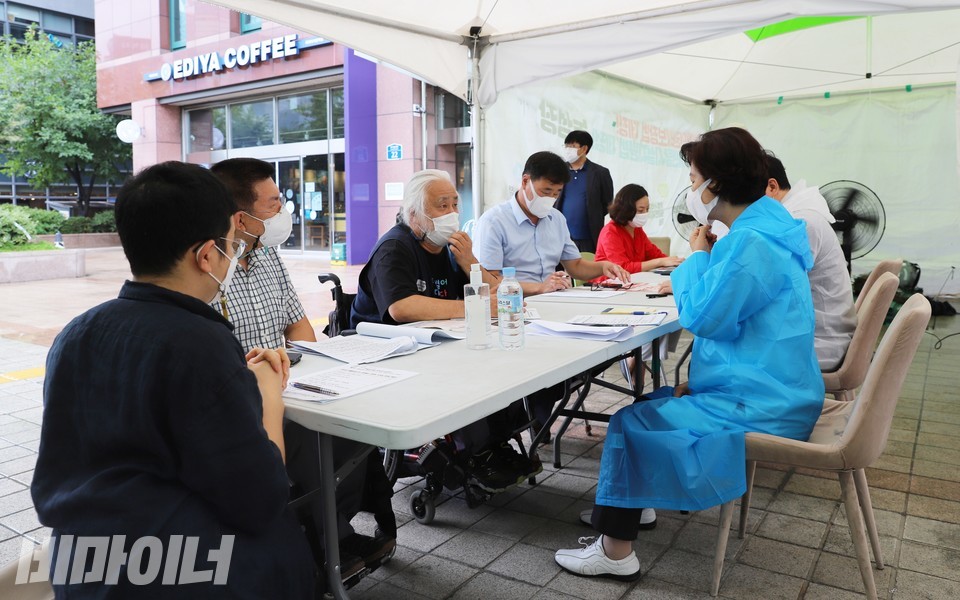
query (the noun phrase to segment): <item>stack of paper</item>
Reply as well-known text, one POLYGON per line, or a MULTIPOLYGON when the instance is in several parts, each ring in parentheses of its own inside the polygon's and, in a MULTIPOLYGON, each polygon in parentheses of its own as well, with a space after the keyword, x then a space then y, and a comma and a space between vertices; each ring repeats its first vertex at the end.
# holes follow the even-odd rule
POLYGON ((414 353, 419 349, 438 345, 440 339, 462 339, 466 336, 461 332, 369 323, 360 323, 357 328, 357 335, 340 336, 316 342, 298 341, 291 342, 295 349, 308 353, 323 355, 348 363, 357 364, 376 362, 387 358, 414 353))
POLYGON ((592 340, 599 341, 623 341, 633 336, 633 328, 629 326, 603 326, 581 325, 540 320, 527 324, 526 330, 527 334, 592 340))
POLYGON ((299 378, 290 381, 283 393, 283 398, 303 400, 322 404, 371 390, 415 376, 417 373, 410 371, 358 365, 346 365, 299 378))
POLYGON ((573 317, 568 320, 568 323, 575 324, 597 326, 629 326, 652 325, 659 325, 667 315, 664 311, 650 314, 621 314, 579 315, 573 317))

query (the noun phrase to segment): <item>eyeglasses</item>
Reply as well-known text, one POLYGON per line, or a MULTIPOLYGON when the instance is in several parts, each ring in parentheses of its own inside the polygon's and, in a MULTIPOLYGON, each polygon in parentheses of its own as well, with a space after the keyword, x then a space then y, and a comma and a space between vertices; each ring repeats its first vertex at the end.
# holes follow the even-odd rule
POLYGON ((627 290, 634 286, 632 282, 627 284, 613 283, 608 280, 598 283, 590 283, 590 291, 620 290, 627 290))

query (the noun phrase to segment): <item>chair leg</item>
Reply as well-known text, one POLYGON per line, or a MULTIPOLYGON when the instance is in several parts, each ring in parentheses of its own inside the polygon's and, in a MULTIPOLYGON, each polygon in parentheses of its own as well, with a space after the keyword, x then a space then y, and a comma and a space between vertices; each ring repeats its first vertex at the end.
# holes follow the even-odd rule
POLYGON ((867 540, 856 489, 855 478, 851 471, 844 471, 839 473, 839 478, 848 524, 850 528, 850 534, 855 548, 862 579, 865 587, 866 596, 870 600, 877 600, 877 592, 867 548, 867 540))
POLYGON ((718 595, 720 583, 729 535, 735 501, 731 500, 721 506, 718 535, 715 553, 715 558, 710 595, 714 597, 718 595))
POLYGON ((883 570, 884 566, 877 528, 868 485, 864 469, 858 469, 854 471, 854 477, 857 493, 870 542, 872 547, 875 562, 877 570, 883 570))
POLYGON ((746 470, 746 490, 741 500, 738 536, 740 540, 744 538, 748 515, 752 497, 752 489, 754 481, 756 468, 756 461, 747 461, 746 470))

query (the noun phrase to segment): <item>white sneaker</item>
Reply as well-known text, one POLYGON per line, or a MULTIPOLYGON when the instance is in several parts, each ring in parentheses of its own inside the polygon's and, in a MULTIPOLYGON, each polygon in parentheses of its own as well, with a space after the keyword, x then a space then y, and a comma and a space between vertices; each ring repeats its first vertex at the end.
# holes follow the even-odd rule
MULTIPOLYGON (((639 525, 639 530, 651 530, 655 528, 657 523, 657 518, 655 510, 651 508, 642 509, 639 525)), ((589 509, 586 509, 580 513, 580 518, 581 522, 592 527, 592 520, 591 522, 593 508, 589 509)))
POLYGON ((593 543, 588 543, 593 537, 582 537, 578 540, 585 548, 558 550, 555 555, 555 561, 564 569, 574 574, 582 576, 598 576, 623 581, 634 581, 641 576, 640 564, 634 551, 622 560, 614 560, 607 557, 604 553, 601 534, 593 543))

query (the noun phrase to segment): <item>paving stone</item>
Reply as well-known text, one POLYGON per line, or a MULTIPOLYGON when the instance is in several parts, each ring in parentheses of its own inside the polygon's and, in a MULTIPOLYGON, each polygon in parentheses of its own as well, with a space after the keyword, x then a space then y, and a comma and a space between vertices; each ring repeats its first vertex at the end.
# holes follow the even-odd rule
POLYGON ((823 585, 815 583, 811 583, 802 599, 807 600, 862 600, 864 595, 847 590, 823 585))
POLYGON ((830 521, 838 505, 837 501, 786 492, 782 492, 765 508, 769 512, 784 514, 824 522, 830 521))
MULTIPOLYGON (((419 600, 431 597, 421 595, 405 589, 398 587, 386 582, 379 582, 372 580, 371 588, 363 590, 358 593, 355 588, 349 591, 350 597, 359 600, 419 600)), ((361 585, 371 578, 367 577, 365 580, 361 581, 361 585)))
MULTIPOLYGON (((852 557, 856 557, 856 552, 848 527, 834 524, 830 527, 824 547, 824 551, 852 557)), ((898 539, 896 537, 880 535, 880 543, 882 556, 885 564, 892 564, 896 560, 898 539)), ((872 548, 870 551, 871 560, 875 560, 872 554, 872 548)), ((869 548, 869 535, 867 541, 869 548)))
POLYGON ((554 559, 555 551, 525 544, 519 543, 508 550, 486 567, 488 571, 507 577, 530 583, 541 587, 545 585, 559 573, 561 569, 554 559))
POLYGON ((435 522, 425 525, 419 523, 415 521, 411 521, 398 528, 397 543, 420 552, 429 552, 460 533, 461 529, 453 525, 435 522))
MULTIPOLYGON (((830 586, 863 593, 864 588, 858 564, 856 558, 828 553, 821 553, 814 571, 812 581, 830 586)), ((872 569, 874 579, 878 593, 886 595, 884 591, 888 589, 897 569, 888 566, 883 570, 872 569)))
POLYGON ((514 511, 546 517, 555 517, 575 502, 576 498, 549 492, 545 489, 539 487, 525 493, 508 504, 507 508, 514 511))
POLYGON ((952 464, 919 459, 914 460, 913 475, 958 482, 960 482, 960 469, 957 468, 956 463, 952 464))
POLYGON ((723 597, 741 600, 755 600, 759 598, 766 600, 793 600, 797 598, 804 582, 803 580, 785 575, 755 568, 744 564, 736 564, 725 577, 721 580, 720 593, 723 597))
POLYGON ((548 589, 554 589, 584 600, 616 600, 623 597, 630 588, 632 584, 604 578, 584 577, 576 576, 565 571, 561 571, 548 585, 548 589))
MULTIPOLYGON (((703 556, 682 550, 671 548, 661 557, 645 575, 657 579, 684 586, 691 586, 709 593, 710 584, 712 580, 713 560, 705 560, 703 556)), ((727 564, 724 569, 729 569, 731 565, 727 564)))
POLYGON ((906 516, 903 538, 960 551, 960 525, 912 516, 906 516))
POLYGON ((772 513, 767 514, 757 531, 757 535, 767 538, 813 548, 819 548, 825 535, 827 524, 811 520, 772 513))
MULTIPOLYGON (((710 525, 698 522, 689 522, 680 531, 674 542, 673 547, 679 549, 703 555, 712 559, 715 555, 718 532, 718 524, 710 525)), ((736 534, 730 534, 728 540, 725 555, 725 560, 732 560, 744 542, 736 534)))
POLYGON ((814 477, 798 474, 794 474, 786 484, 784 490, 790 492, 830 499, 839 499, 841 496, 839 482, 836 477, 829 479, 814 477))
POLYGON ((450 597, 454 600, 525 600, 534 596, 539 588, 519 581, 504 578, 488 573, 480 573, 460 588, 450 597))
POLYGON ((501 509, 476 523, 472 529, 482 532, 518 541, 547 522, 546 519, 505 509, 501 509))
POLYGON ((463 562, 475 568, 483 568, 515 544, 513 541, 500 537, 490 535, 470 530, 461 533, 437 547, 431 554, 457 561, 463 562))
POLYGON ((624 600, 710 600, 711 596, 705 590, 697 590, 649 577, 643 577, 624 598, 624 600))
POLYGON ((596 476, 592 477, 584 477, 578 476, 564 472, 558 472, 551 475, 538 484, 537 489, 546 492, 578 498, 588 494, 592 494, 597 482, 596 476))
POLYGON ((895 600, 955 600, 960 597, 960 583, 902 569, 897 572, 897 585, 891 597, 895 600))
MULTIPOLYGON (((874 513, 878 534, 881 535, 899 537, 900 535, 903 518, 903 514, 882 510, 877 510, 875 507, 874 513)), ((849 527, 845 510, 841 510, 837 514, 834 520, 835 524, 845 527, 849 527)))
POLYGON ((905 569, 956 581, 960 581, 960 550, 951 549, 908 541, 903 541, 899 565, 901 569, 905 569))
POLYGON ((811 571, 817 557, 816 550, 765 538, 754 536, 749 539, 738 558, 739 562, 762 569, 805 579, 811 571))
MULTIPOLYGON (((912 495, 908 500, 907 513, 911 515, 945 521, 951 523, 960 524, 960 502, 946 500, 937 498, 916 495, 912 495)), ((3 498, 0 498, 0 503, 2 503, 3 498)))
POLYGON ((430 555, 425 555, 415 561, 398 573, 390 577, 387 581, 390 585, 398 587, 424 595, 430 598, 446 598, 464 583, 477 574, 477 570, 457 562, 430 555))

